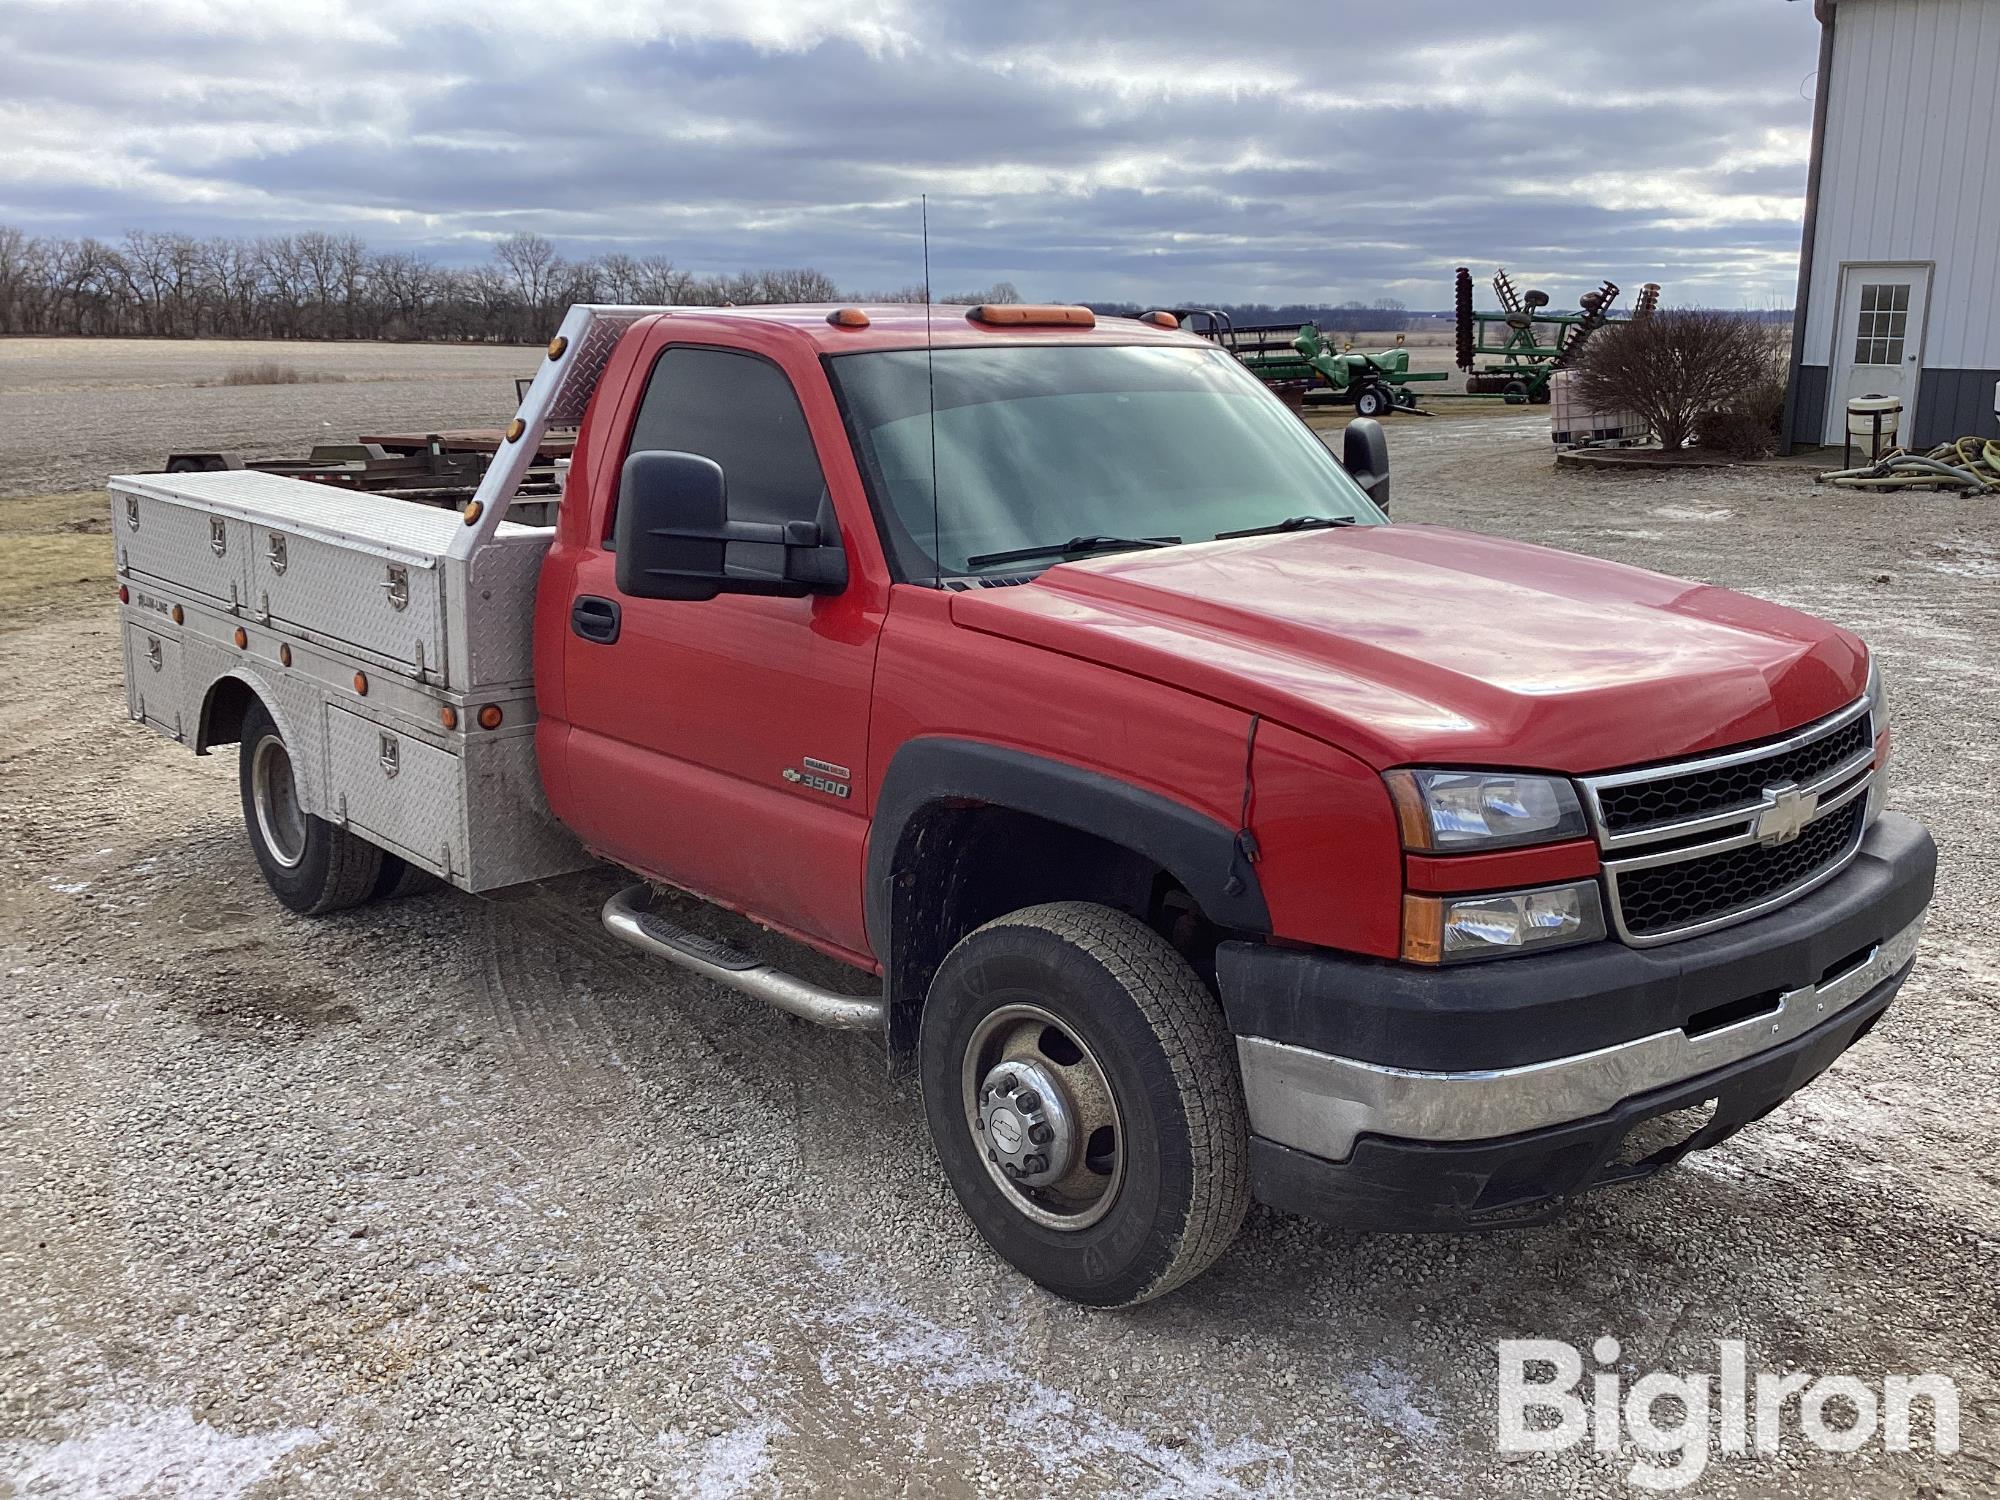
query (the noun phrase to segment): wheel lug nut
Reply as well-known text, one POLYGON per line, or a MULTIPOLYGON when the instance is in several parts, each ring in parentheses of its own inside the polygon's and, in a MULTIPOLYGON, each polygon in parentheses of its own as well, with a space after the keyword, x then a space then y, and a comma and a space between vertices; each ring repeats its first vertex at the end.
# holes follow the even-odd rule
POLYGON ((1002 1093, 1011 1093, 1015 1088, 1018 1081, 1016 1075, 1009 1074, 995 1080, 995 1088, 1002 1093))
POLYGON ((1028 1134, 1031 1142, 1036 1145, 1047 1145, 1052 1138, 1053 1132, 1051 1127, 1045 1122, 1035 1122, 1030 1126, 1028 1134))
POLYGON ((1023 1172, 1028 1175, 1038 1174, 1046 1170, 1048 1165, 1047 1159, 1038 1153, 1027 1157, 1023 1165, 1023 1172))
POLYGON ((1039 1109, 1042 1102, 1038 1093, 1032 1090, 1027 1090, 1018 1095, 1014 1103, 1018 1109, 1025 1112, 1032 1112, 1039 1109))
POLYGON ((1011 1161, 1003 1164, 1003 1170, 1006 1176, 1011 1179, 1018 1179, 1022 1174, 1022 1169, 1011 1161))

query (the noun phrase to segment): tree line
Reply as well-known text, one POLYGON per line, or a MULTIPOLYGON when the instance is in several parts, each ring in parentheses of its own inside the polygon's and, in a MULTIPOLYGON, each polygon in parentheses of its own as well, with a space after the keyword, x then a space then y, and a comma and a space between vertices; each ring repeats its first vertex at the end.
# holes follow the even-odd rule
MULTIPOLYGON (((923 287, 845 294, 828 275, 810 268, 783 268, 704 276, 677 266, 662 254, 565 257, 543 236, 521 232, 496 242, 488 263, 450 266, 409 251, 374 251, 355 235, 317 231, 247 238, 133 230, 114 243, 94 238, 36 237, 0 224, 0 334, 541 342, 571 302, 603 302, 654 305, 735 305, 852 300, 921 302, 923 287)), ((1012 285, 1004 283, 942 300, 973 303, 1020 301, 1012 285)))

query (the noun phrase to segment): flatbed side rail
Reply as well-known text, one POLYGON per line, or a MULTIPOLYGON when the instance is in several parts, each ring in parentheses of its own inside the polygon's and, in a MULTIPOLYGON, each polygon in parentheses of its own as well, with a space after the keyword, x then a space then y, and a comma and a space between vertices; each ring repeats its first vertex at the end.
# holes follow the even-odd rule
POLYGON ((551 426, 579 425, 590 398, 621 335, 640 319, 659 313, 694 310, 686 307, 597 304, 573 304, 549 345, 549 353, 529 385, 499 449, 467 508, 468 523, 451 542, 447 556, 467 560, 492 537, 534 462, 544 433, 551 426))

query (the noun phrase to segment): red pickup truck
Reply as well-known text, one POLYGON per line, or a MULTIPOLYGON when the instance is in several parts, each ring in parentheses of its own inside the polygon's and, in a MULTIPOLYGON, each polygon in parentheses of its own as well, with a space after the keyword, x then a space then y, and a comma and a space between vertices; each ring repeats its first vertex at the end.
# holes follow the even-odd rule
POLYGON ((608 860, 644 877, 605 906, 609 930, 653 953, 819 1022, 880 1030, 893 1066, 915 1066, 941 1167, 994 1249, 1043 1286, 1089 1304, 1131 1304, 1183 1283, 1222 1255, 1252 1198, 1354 1227, 1425 1229, 1534 1223, 1587 1189, 1644 1176, 1759 1119, 1871 1029, 1909 972, 1934 881, 1935 848, 1917 823, 1886 812, 1889 701, 1864 643, 1829 623, 1725 590, 1506 540, 1390 520, 1387 454, 1375 423, 1353 422, 1338 457, 1226 353, 1169 325, 1066 308, 573 308, 476 498, 459 513, 247 471, 113 479, 132 715, 198 750, 236 743, 251 847, 281 900, 320 913, 392 892, 419 869, 475 892, 608 860), (661 908, 655 886, 697 894, 880 978, 877 993, 833 992, 771 966, 661 908), (547 427, 581 424, 553 529, 505 517, 547 427))

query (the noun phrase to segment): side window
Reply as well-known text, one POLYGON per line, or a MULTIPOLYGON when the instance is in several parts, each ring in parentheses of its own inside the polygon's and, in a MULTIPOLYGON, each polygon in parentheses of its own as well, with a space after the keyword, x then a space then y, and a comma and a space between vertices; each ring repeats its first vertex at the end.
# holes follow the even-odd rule
POLYGON ((765 522, 816 519, 825 483, 799 401, 788 377, 774 364, 753 355, 705 348, 669 347, 656 363, 637 416, 628 452, 663 450, 689 452, 713 459, 723 468, 731 514, 737 519, 765 522))

